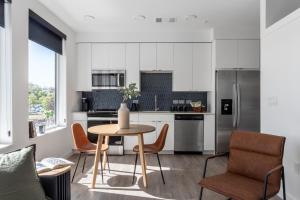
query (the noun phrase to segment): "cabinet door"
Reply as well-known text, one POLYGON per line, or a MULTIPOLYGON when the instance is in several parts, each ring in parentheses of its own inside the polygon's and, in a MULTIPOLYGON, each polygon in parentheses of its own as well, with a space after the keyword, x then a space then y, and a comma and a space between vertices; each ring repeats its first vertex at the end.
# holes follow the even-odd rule
POLYGON ((192 91, 193 86, 192 88, 193 83, 192 79, 193 75, 192 71, 193 63, 192 65, 193 57, 193 52, 192 54, 193 44, 191 43, 177 43, 175 44, 174 45, 174 61, 173 82, 173 91, 192 91))
POLYGON ((196 91, 211 91, 212 89, 212 53, 211 55, 212 50, 211 43, 197 43, 193 44, 193 90, 196 91))
POLYGON ((160 132, 162 129, 164 125, 165 124, 169 124, 169 127, 166 140, 165 143, 165 145, 163 149, 165 151, 174 151, 174 121, 157 121, 157 137, 159 137, 160 132))
POLYGON ((154 70, 158 69, 156 67, 156 43, 141 43, 140 46, 140 70, 148 71, 150 70, 154 70))
POLYGON ((77 74, 76 87, 76 91, 91 91, 91 53, 91 44, 87 43, 80 43, 78 44, 77 45, 77 74))
POLYGON ((174 55, 173 56, 174 51, 174 47, 173 49, 174 44, 172 43, 157 43, 157 70, 173 70, 174 66, 174 59, 173 61, 174 55))
POLYGON ((125 46, 127 46, 123 43, 113 43, 111 44, 107 44, 108 48, 108 65, 109 69, 115 70, 120 69, 125 69, 125 46))
MULTIPOLYGON (((156 130, 154 131, 149 133, 145 133, 144 136, 144 144, 153 144, 156 140, 157 136, 157 132, 156 130)), ((140 124, 148 125, 156 127, 156 122, 154 121, 139 121, 139 125, 140 124)))
POLYGON ((219 69, 234 68, 238 68, 237 58, 238 54, 238 49, 237 51, 238 45, 238 44, 237 40, 217 40, 216 43, 216 68, 219 69))
POLYGON ((102 70, 106 70, 109 69, 109 48, 108 44, 104 43, 95 43, 93 44, 92 45, 92 69, 102 70))
POLYGON ((140 89, 140 81, 139 62, 139 44, 137 43, 133 43, 131 44, 126 44, 126 83, 127 87, 130 83, 136 83, 139 91, 140 89))
POLYGON ((239 68, 258 69, 260 68, 260 41, 258 40, 239 40, 238 43, 238 66, 239 68))
POLYGON ((213 115, 204 115, 204 150, 207 151, 214 151, 215 149, 215 116, 213 115))
MULTIPOLYGON (((132 151, 134 146, 137 145, 138 145, 138 137, 136 136, 124 136, 124 150, 131 151, 132 151)), ((130 121, 130 124, 137 124, 140 122, 136 121, 130 121)))

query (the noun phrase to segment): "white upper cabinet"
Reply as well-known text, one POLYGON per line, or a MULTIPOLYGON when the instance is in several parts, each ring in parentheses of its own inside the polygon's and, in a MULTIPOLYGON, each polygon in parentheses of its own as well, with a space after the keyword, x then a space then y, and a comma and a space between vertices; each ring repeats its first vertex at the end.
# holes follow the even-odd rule
POLYGON ((174 68, 174 43, 157 43, 157 70, 173 70, 174 68))
POLYGON ((212 89, 212 47, 211 43, 194 43, 193 46, 193 91, 211 91, 212 89))
POLYGON ((99 69, 101 70, 108 69, 108 62, 109 64, 108 57, 108 44, 102 43, 95 43, 93 44, 92 45, 92 69, 99 69))
POLYGON ((216 43, 216 68, 219 69, 230 69, 234 68, 255 69, 259 69, 260 67, 260 44, 259 40, 217 40, 216 43))
POLYGON ((130 83, 136 83, 139 91, 140 89, 140 80, 139 61, 139 44, 137 43, 129 43, 127 44, 126 45, 126 83, 127 87, 130 83))
POLYGON ((252 69, 250 68, 259 69, 260 67, 260 41, 258 40, 239 40, 238 43, 238 67, 241 68, 245 68, 252 69))
POLYGON ((216 68, 219 69, 234 68, 238 68, 237 64, 238 54, 238 45, 237 40, 217 40, 216 43, 216 68))
POLYGON ((156 47, 156 43, 141 43, 140 46, 140 70, 142 71, 146 71, 155 70, 157 69, 157 65, 156 60, 157 62, 156 52, 157 54, 156 47))
POLYGON ((125 59, 126 53, 126 44, 124 43, 119 43, 121 44, 115 43, 111 44, 109 44, 109 69, 125 69, 126 61, 126 57, 125 59))
POLYGON ((125 44, 121 43, 94 43, 96 44, 92 44, 92 69, 103 70, 110 70, 125 69, 125 54, 126 56, 125 48, 125 44))
POLYGON ((173 83, 173 91, 192 91, 193 89, 193 44, 191 43, 175 43, 174 46, 174 62, 173 83))
POLYGON ((77 72, 76 87, 76 91, 91 91, 91 55, 92 57, 91 48, 91 44, 89 43, 80 43, 78 44, 77 45, 77 72))

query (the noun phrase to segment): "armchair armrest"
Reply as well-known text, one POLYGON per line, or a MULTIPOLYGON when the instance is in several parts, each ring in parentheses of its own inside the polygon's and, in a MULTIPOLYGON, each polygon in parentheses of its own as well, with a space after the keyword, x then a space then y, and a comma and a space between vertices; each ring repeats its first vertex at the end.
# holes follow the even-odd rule
POLYGON ((267 197, 267 193, 268 185, 269 177, 274 173, 278 171, 281 171, 281 176, 283 175, 284 167, 283 165, 279 165, 267 172, 266 176, 265 174, 264 183, 263 198, 264 199, 268 198, 267 197))
POLYGON ((229 154, 229 152, 224 153, 211 156, 207 158, 206 157, 205 164, 202 178, 205 178, 206 172, 208 161, 208 160, 213 159, 219 157, 228 156, 229 154))

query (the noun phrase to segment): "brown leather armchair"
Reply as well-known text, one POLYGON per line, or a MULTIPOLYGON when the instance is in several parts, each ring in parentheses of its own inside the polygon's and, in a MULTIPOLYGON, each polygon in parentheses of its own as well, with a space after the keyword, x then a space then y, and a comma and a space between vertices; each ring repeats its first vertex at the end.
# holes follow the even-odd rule
POLYGON ((223 195, 230 199, 239 200, 265 200, 274 196, 279 192, 281 179, 283 186, 283 199, 286 200, 284 169, 282 162, 284 150, 285 137, 271 135, 251 132, 234 131, 231 136, 229 149, 230 149, 229 153, 226 153, 209 157, 206 160, 203 174, 203 178, 199 183, 201 187, 200 194, 200 200, 202 199, 203 187, 223 195), (229 160, 228 161, 227 171, 223 174, 209 177, 205 177, 207 165, 209 160, 221 156, 228 156, 229 160))

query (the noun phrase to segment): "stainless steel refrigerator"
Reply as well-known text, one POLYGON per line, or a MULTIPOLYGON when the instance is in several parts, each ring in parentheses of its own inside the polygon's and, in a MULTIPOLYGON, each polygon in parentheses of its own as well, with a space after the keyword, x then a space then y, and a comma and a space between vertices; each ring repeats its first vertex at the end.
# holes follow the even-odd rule
POLYGON ((232 70, 221 70, 216 72, 216 152, 218 153, 227 152, 229 149, 229 143, 230 135, 234 129, 241 130, 256 131, 260 130, 260 71, 232 70))

